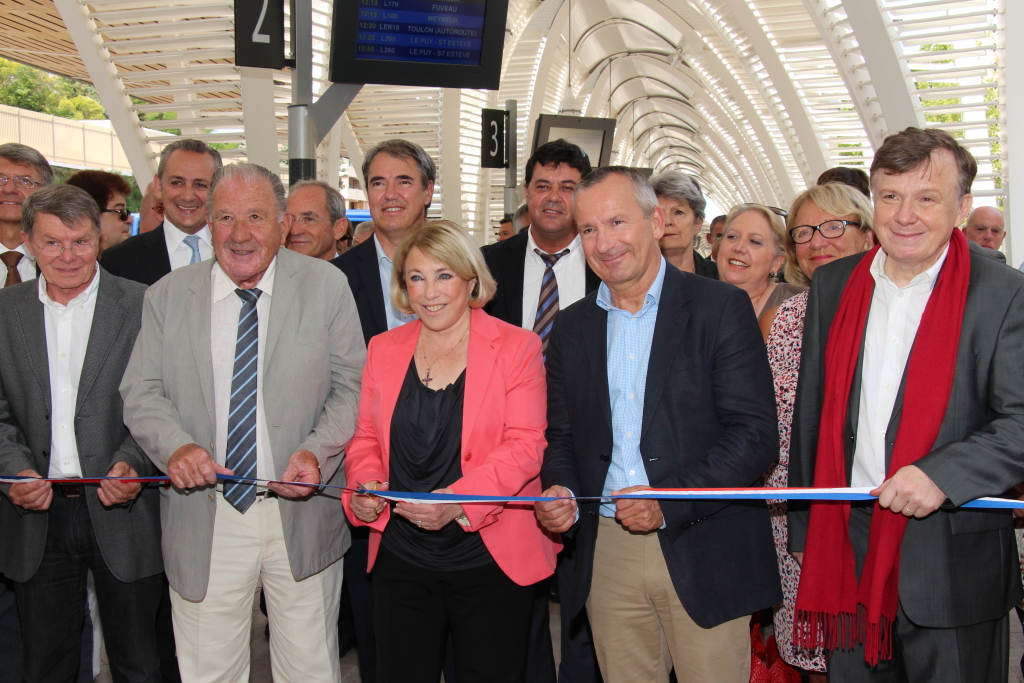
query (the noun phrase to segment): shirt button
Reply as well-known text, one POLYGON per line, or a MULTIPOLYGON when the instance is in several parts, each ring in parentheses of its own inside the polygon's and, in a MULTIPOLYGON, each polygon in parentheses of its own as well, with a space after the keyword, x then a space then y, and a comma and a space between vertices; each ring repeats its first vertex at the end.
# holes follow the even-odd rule
POLYGON ((60 355, 61 358, 63 358, 67 355, 66 354, 62 352, 60 355))
POLYGON ((634 398, 634 394, 629 394, 628 396, 629 400, 633 400, 634 398))
POLYGON ((65 315, 62 319, 62 321, 67 321, 67 317, 65 315))
POLYGON ((885 390, 886 388, 887 390, 891 388, 891 384, 887 383, 885 386, 885 390))
POLYGON ((904 298, 904 292, 900 291, 902 292, 899 292, 898 296, 902 298, 903 296, 904 298))
POLYGON ((630 438, 632 437, 632 432, 627 432, 626 436, 630 438))
POLYGON ((66 389, 62 389, 61 393, 64 394, 68 393, 66 389))
POLYGON ((629 474, 632 476, 636 474, 635 471, 636 470, 630 470, 629 474))
POLYGON ((892 340, 893 343, 898 343, 898 339, 894 337, 892 340))
POLYGON ((61 425, 62 429, 66 429, 66 424, 63 424, 61 425))
POLYGON ((63 464, 64 466, 68 466, 70 465, 70 461, 65 460, 64 462, 63 460, 63 464))
POLYGON ((630 353, 632 354, 629 354, 629 359, 634 359, 634 354, 630 353))

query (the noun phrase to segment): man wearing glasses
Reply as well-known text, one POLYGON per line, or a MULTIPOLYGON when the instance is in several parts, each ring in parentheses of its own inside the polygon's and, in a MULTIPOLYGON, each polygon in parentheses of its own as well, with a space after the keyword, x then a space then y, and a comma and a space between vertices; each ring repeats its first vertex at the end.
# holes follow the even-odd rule
POLYGON ((53 172, 48 162, 37 150, 22 144, 13 142, 0 145, 0 263, 3 267, 0 271, 0 287, 5 287, 35 278, 37 274, 35 259, 21 240, 22 223, 22 207, 24 202, 41 187, 52 184, 53 172))
POLYGON ((118 388, 140 328, 145 286, 113 276, 97 266, 101 217, 97 203, 82 189, 68 185, 51 185, 36 192, 24 204, 22 240, 40 271, 39 279, 0 290, 0 356, 6 360, 0 367, 0 474, 66 480, 62 482, 39 481, 0 487, 0 571, 13 582, 20 614, 23 644, 22 671, 23 681, 75 680, 79 667, 87 571, 93 574, 109 661, 115 680, 159 680, 155 623, 163 586, 158 489, 108 479, 98 486, 75 483, 76 478, 150 476, 158 473, 123 425, 123 404, 118 388))

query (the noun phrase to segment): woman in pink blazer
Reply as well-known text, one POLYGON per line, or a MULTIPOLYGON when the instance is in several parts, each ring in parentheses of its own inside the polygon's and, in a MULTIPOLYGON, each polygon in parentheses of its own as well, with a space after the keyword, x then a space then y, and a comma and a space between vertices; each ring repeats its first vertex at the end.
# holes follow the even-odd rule
MULTIPOLYGON (((346 450, 346 481, 372 490, 437 491, 479 495, 540 495, 539 474, 546 442, 546 382, 538 335, 489 317, 480 308, 492 297, 496 287, 477 248, 463 228, 448 222, 429 223, 409 237, 395 253, 391 298, 400 310, 417 314, 421 319, 375 337, 369 344, 355 435, 346 450)), ((533 585, 554 573, 557 544, 537 523, 530 505, 452 504, 389 504, 374 496, 343 494, 343 504, 353 524, 371 527, 369 569, 373 569, 374 621, 377 643, 378 683, 437 683, 450 630, 455 642, 455 662, 460 682, 523 681, 534 592, 533 585)))

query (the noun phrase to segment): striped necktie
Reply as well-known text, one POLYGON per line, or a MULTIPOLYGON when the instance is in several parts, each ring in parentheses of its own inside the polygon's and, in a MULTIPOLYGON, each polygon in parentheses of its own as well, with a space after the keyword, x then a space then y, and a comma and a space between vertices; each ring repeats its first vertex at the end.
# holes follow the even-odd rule
POLYGON ((201 255, 199 251, 199 243, 200 239, 198 235, 193 235, 185 236, 184 243, 191 249, 192 253, 190 258, 189 265, 195 264, 202 261, 201 255))
MULTIPOLYGON (((257 438, 256 428, 258 352, 258 323, 257 302, 262 290, 256 289, 249 290, 235 289, 236 293, 242 301, 239 320, 229 408, 226 465, 237 477, 256 478, 257 458, 256 450, 257 438)), ((256 488, 254 484, 230 482, 224 486, 224 497, 243 514, 255 500, 256 488)))
POLYGON ((558 282, 553 269, 558 260, 570 252, 567 248, 555 254, 550 254, 534 247, 535 253, 546 263, 540 291, 538 307, 533 328, 534 332, 540 336, 542 343, 542 353, 546 355, 548 340, 551 331, 554 318, 559 310, 558 282))

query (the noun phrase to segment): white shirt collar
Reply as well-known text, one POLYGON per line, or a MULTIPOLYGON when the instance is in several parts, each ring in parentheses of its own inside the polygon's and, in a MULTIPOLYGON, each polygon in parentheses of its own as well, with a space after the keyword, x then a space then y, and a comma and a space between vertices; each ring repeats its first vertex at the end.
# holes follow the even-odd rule
POLYGON ((393 262, 386 254, 378 238, 378 237, 375 231, 372 237, 374 243, 378 264, 386 260, 389 264, 393 262))
POLYGON ((8 249, 4 244, 0 243, 0 255, 9 251, 15 251, 22 254, 24 258, 34 262, 34 259, 30 251, 29 251, 24 243, 19 244, 16 248, 12 249, 8 249))
POLYGON ((37 279, 38 283, 38 293, 39 299, 45 306, 56 309, 61 310, 78 306, 84 307, 92 303, 98 290, 100 275, 100 268, 97 266, 93 277, 86 289, 82 292, 65 306, 54 301, 49 296, 46 287, 45 277, 40 273, 37 279))
MULTIPOLYGON (((184 241, 188 234, 173 224, 169 218, 164 217, 164 231, 169 254, 174 252, 184 241)), ((196 234, 204 242, 212 248, 212 235, 208 225, 204 225, 196 234)))
MULTIPOLYGON (((927 269, 913 278, 907 287, 912 287, 927 282, 929 293, 934 287, 936 279, 948 254, 949 245, 948 242, 938 259, 927 269)), ((895 289, 902 289, 884 273, 884 268, 887 257, 885 251, 880 248, 876 254, 870 267, 870 271, 877 283, 880 279, 895 289)))
MULTIPOLYGON (((212 268, 212 287, 213 301, 218 302, 233 294, 238 287, 223 270, 218 262, 214 261, 212 268)), ((276 255, 264 273, 256 288, 260 289, 263 295, 272 295, 276 269, 276 255)))
MULTIPOLYGON (((533 249, 539 248, 532 235, 532 230, 527 229, 528 238, 527 253, 527 257, 533 257, 543 264, 543 262, 533 249)), ((570 252, 566 255, 577 253, 582 251, 581 241, 581 237, 579 233, 577 233, 571 243, 566 247, 570 252)))

